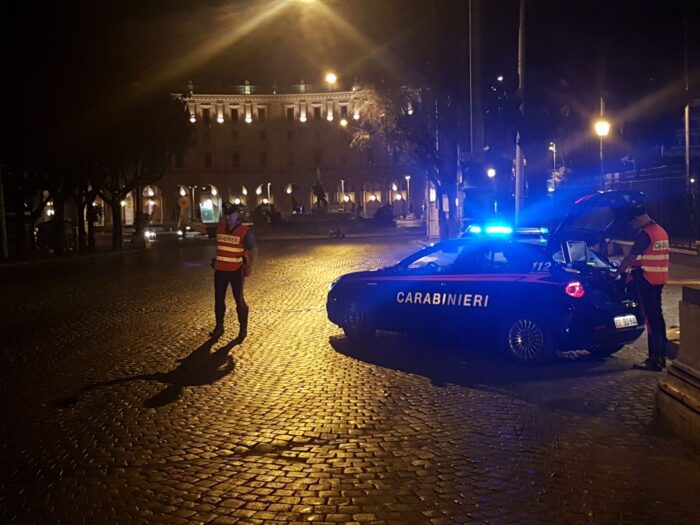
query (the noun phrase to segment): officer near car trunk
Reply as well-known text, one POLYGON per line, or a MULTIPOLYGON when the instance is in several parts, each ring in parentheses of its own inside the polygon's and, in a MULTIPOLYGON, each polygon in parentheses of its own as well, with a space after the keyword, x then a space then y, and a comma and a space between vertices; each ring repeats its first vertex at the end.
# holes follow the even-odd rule
MULTIPOLYGON (((250 275, 255 257, 256 247, 254 236, 247 226, 241 223, 241 209, 236 205, 229 203, 224 203, 222 208, 223 212, 221 219, 216 228, 216 256, 212 261, 212 265, 215 271, 214 278, 215 300, 215 329, 209 334, 216 339, 224 334, 224 318, 226 310, 225 297, 227 290, 230 284, 236 305, 236 310, 240 327, 237 339, 241 343, 247 335, 248 319, 249 308, 244 299, 244 278, 250 275)), ((198 227, 193 224, 193 229, 203 231, 203 225, 198 227)))
POLYGON ((667 232, 648 215, 645 207, 640 205, 631 210, 627 218, 638 231, 632 248, 628 255, 622 260, 619 268, 621 272, 631 269, 632 279, 646 324, 648 340, 648 358, 644 363, 634 365, 635 370, 660 371, 666 366, 666 327, 662 309, 662 294, 663 286, 668 283, 669 259, 669 241, 667 232))

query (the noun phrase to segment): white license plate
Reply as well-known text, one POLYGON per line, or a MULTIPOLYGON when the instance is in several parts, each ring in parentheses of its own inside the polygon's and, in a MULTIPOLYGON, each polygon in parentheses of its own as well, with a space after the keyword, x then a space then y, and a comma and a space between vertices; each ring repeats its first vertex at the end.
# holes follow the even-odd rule
POLYGON ((637 319, 635 315, 627 315, 623 316, 619 316, 614 318, 614 323, 616 328, 619 329, 631 327, 639 325, 637 319))

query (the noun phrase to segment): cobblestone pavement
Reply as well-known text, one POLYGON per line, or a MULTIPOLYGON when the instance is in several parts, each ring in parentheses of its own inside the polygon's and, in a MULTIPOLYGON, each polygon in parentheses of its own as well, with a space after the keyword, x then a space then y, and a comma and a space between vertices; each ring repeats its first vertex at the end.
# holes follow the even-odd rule
MULTIPOLYGON (((400 523, 699 523, 700 513, 700 456, 653 423, 653 398, 657 376, 629 369, 646 352, 643 340, 605 361, 571 353, 547 368, 516 368, 487 348, 463 349, 431 345, 394 334, 382 334, 365 349, 353 349, 325 316, 324 303, 329 282, 340 273, 385 264, 416 248, 415 239, 261 243, 260 262, 245 291, 251 307, 250 337, 240 346, 206 343, 212 319, 211 243, 164 247, 146 253, 93 259, 74 264, 57 275, 3 286, 0 293, 1 367, 0 523, 264 523, 313 522, 400 523)), ((677 318, 678 288, 667 290, 669 325, 677 318)), ((235 318, 227 318, 227 338, 237 334, 235 318)))

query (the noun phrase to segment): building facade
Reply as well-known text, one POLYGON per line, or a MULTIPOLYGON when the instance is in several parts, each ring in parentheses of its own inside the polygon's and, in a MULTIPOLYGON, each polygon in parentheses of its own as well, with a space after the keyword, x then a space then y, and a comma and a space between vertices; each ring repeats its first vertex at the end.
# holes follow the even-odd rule
MULTIPOLYGON (((391 203, 395 215, 406 215, 422 205, 424 178, 404 167, 385 148, 374 145, 363 150, 350 147, 354 125, 360 119, 363 103, 371 93, 356 86, 349 91, 313 90, 303 84, 297 86, 289 93, 281 93, 274 89, 267 93, 247 83, 227 93, 191 92, 186 101, 194 129, 191 142, 184 155, 173 159, 169 170, 161 181, 144 189, 144 209, 152 224, 172 225, 196 218, 209 222, 218 220, 221 205, 226 201, 243 204, 250 213, 260 206, 273 207, 285 217, 294 213, 310 213, 322 206, 329 212, 342 211, 358 213, 371 218, 380 206, 391 203), (325 191, 327 206, 317 196, 320 186, 325 191)), ((125 224, 133 214, 133 202, 129 199, 123 204, 125 224)))

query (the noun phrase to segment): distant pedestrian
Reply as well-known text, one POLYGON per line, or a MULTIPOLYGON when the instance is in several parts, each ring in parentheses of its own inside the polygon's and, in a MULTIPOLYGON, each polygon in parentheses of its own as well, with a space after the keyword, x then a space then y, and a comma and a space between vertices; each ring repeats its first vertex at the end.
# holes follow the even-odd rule
MULTIPOLYGON (((238 341, 242 342, 247 335, 249 309, 244 298, 244 279, 251 274, 256 251, 256 244, 252 233, 249 228, 241 223, 240 216, 241 211, 238 206, 228 203, 224 203, 222 217, 216 228, 216 256, 212 261, 215 272, 214 278, 215 298, 215 326, 210 335, 217 338, 224 334, 224 318, 226 310, 225 297, 229 285, 231 286, 236 308, 239 325, 238 341)), ((192 227, 201 231, 202 227, 192 227)))
POLYGON ((669 257, 669 241, 667 232, 648 215, 645 207, 640 205, 634 208, 629 214, 627 218, 638 231, 632 248, 629 253, 621 262, 619 270, 623 272, 631 268, 632 279, 646 324, 648 340, 648 359, 643 363, 634 365, 635 370, 660 371, 666 366, 666 327, 662 309, 662 296, 663 286, 668 283, 669 257))

